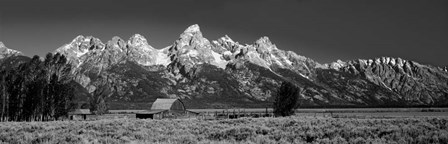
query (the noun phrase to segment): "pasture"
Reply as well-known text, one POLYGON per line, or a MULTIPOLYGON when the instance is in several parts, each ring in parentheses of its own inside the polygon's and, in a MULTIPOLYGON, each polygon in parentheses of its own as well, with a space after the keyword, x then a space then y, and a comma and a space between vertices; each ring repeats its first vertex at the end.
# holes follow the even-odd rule
MULTIPOLYGON (((323 108, 316 108, 314 109, 296 109, 295 111, 296 115, 301 116, 311 116, 332 117, 337 118, 341 117, 362 118, 403 118, 426 117, 448 117, 448 108, 331 108, 327 109, 323 108)), ((214 117, 217 115, 224 115, 228 114, 233 115, 245 115, 249 116, 254 114, 272 116, 272 108, 261 108, 257 109, 189 109, 189 110, 200 113, 203 115, 210 117, 214 117)))
POLYGON ((350 118, 343 117, 339 118, 316 116, 297 116, 278 118, 267 117, 261 118, 247 118, 214 120, 190 119, 166 119, 162 120, 142 119, 125 118, 113 119, 107 119, 92 121, 64 121, 42 122, 6 122, 0 123, 0 142, 9 143, 268 143, 379 143, 448 143, 448 119, 445 117, 436 117, 426 118, 422 117, 410 118, 372 118, 368 119, 350 118))
MULTIPOLYGON (((433 117, 448 118, 448 108, 354 108, 332 109, 296 109, 296 116, 324 117, 341 118, 410 118, 433 117)), ((199 113, 199 115, 189 117, 195 119, 211 120, 226 119, 231 119, 245 117, 273 117, 272 108, 265 109, 260 108, 258 109, 189 109, 187 110, 199 113)), ((135 113, 141 112, 146 110, 110 110, 109 113, 100 116, 92 115, 87 116, 87 120, 115 119, 125 118, 126 119, 135 119, 136 117, 135 113)))

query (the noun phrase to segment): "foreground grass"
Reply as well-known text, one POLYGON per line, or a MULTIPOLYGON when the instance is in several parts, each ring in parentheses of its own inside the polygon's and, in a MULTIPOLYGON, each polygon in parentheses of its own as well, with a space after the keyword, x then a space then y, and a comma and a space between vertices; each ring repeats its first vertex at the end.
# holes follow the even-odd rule
POLYGON ((125 119, 90 121, 67 121, 45 122, 10 122, 0 123, 0 142, 13 143, 370 143, 448 143, 448 119, 444 118, 421 118, 399 119, 361 119, 337 118, 289 117, 287 118, 247 118, 231 120, 223 120, 209 121, 190 119, 192 120, 151 120, 125 119))

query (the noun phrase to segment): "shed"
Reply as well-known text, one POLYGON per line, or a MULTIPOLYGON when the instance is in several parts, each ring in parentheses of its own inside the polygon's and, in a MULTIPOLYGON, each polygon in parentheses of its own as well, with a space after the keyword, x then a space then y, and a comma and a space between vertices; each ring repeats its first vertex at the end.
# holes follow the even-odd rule
POLYGON ((85 120, 87 119, 87 115, 91 115, 92 113, 91 114, 90 109, 75 109, 75 110, 68 113, 70 119, 73 120, 85 120))
POLYGON ((173 118, 179 118, 188 117, 192 115, 197 115, 197 113, 186 110, 186 109, 183 103, 180 99, 165 99, 159 98, 151 105, 151 110, 142 112, 136 113, 136 118, 150 118, 154 119, 173 118))

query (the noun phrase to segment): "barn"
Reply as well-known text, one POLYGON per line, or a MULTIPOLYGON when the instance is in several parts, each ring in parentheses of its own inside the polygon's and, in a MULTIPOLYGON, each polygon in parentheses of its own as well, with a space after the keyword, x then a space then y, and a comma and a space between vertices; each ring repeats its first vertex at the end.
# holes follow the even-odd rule
POLYGON ((92 114, 89 109, 75 109, 75 110, 68 113, 70 120, 85 120, 87 119, 87 115, 92 115, 92 114))
POLYGON ((147 118, 155 119, 174 118, 186 118, 188 117, 197 115, 198 113, 186 110, 185 106, 181 100, 179 99, 165 99, 159 98, 151 105, 151 110, 147 111, 144 111, 136 113, 136 118, 146 119, 147 118))

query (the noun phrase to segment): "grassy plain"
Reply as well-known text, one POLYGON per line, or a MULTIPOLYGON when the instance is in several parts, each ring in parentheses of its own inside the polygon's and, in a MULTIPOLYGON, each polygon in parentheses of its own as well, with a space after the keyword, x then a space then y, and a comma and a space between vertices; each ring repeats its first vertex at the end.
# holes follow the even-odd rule
POLYGON ((292 116, 294 117, 276 118, 243 118, 237 119, 215 120, 182 119, 174 120, 151 120, 129 119, 114 119, 91 121, 65 121, 43 122, 8 122, 0 123, 0 141, 7 143, 370 143, 448 143, 448 118, 444 117, 434 118, 372 118, 368 119, 346 118, 340 118, 305 116, 292 116))

